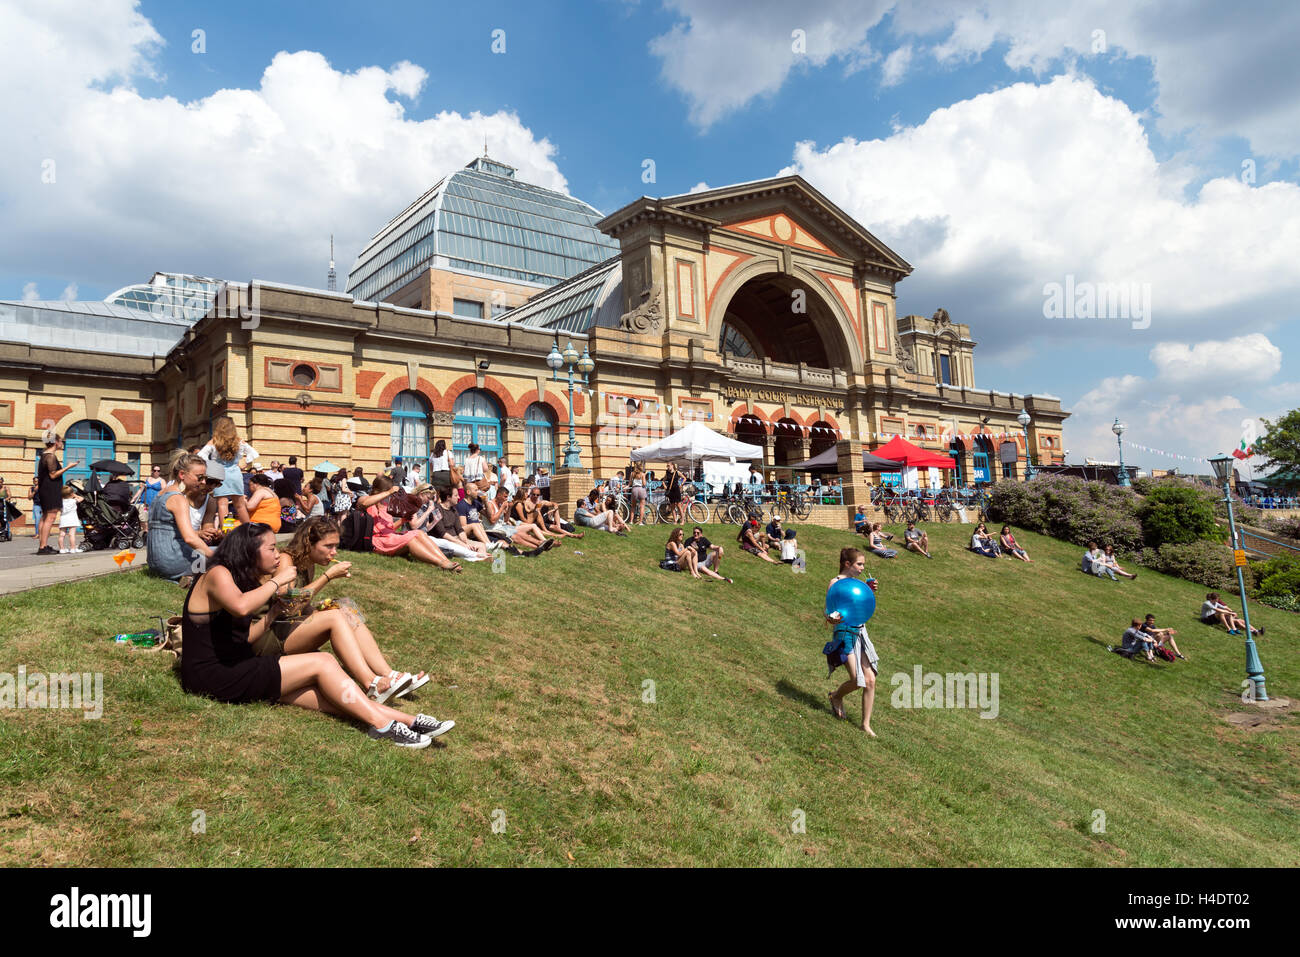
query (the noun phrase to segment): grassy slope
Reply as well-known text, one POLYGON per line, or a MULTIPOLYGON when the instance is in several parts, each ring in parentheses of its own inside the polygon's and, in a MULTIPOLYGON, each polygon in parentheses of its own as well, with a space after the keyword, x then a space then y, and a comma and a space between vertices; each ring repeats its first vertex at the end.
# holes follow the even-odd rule
MULTIPOLYGON (((103 670, 107 704, 99 722, 68 712, 5 712, 0 723, 0 863, 223 865, 633 864, 666 865, 1295 865, 1300 863, 1300 740, 1292 716, 1246 732, 1227 725, 1244 671, 1241 641, 1197 624, 1198 586, 1144 571, 1137 582, 1110 583, 1077 572, 1075 547, 1025 534, 1035 565, 979 558, 963 550, 966 528, 933 528, 935 561, 912 555, 868 563, 881 582, 879 609, 869 628, 883 659, 872 742, 856 729, 860 698, 849 697, 850 723, 833 721, 828 712, 820 604, 846 533, 803 529, 810 571, 801 577, 730 550, 731 586, 660 572, 661 530, 558 548, 544 559, 512 559, 504 576, 474 565, 457 577, 390 558, 361 557, 357 577, 337 591, 357 598, 396 666, 428 668, 435 677, 412 707, 459 721, 444 747, 410 754, 370 741, 347 724, 297 709, 224 705, 183 695, 161 657, 114 648, 105 637, 180 606, 176 587, 134 573, 0 599, 0 671, 103 670), (893 709, 889 676, 917 664, 930 671, 1000 673, 1000 716, 985 721, 975 711, 893 709), (1132 616, 1148 611, 1179 630, 1190 663, 1150 666, 1105 653, 1132 616), (1094 808, 1107 813, 1105 834, 1089 829, 1094 808), (642 703, 643 680, 655 680, 657 704, 642 703), (206 812, 206 834, 191 833, 194 809, 206 812), (806 834, 790 831, 795 808, 806 814, 806 834), (506 833, 491 830, 494 809, 505 811, 506 833)), ((1298 693, 1296 617, 1259 607, 1268 634, 1259 645, 1274 696, 1298 693)))

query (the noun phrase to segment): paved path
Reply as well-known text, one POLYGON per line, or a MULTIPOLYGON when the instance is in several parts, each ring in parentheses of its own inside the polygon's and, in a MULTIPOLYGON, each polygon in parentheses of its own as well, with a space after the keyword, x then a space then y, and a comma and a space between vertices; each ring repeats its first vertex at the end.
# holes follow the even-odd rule
POLYGON ((0 596, 42 586, 138 569, 145 565, 145 549, 139 549, 133 562, 119 566, 114 560, 115 550, 102 550, 64 555, 36 555, 37 544, 35 538, 21 534, 21 529, 13 541, 0 544, 0 596))

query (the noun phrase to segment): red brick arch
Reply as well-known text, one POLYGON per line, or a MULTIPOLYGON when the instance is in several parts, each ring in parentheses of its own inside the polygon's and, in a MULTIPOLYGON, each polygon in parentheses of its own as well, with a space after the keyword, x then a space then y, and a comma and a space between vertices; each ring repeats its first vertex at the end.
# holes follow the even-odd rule
POLYGON ((744 402, 734 407, 728 414, 728 431, 735 432, 736 423, 730 420, 752 415, 758 418, 766 435, 772 435, 769 417, 748 402, 744 402))
MULTIPOLYGON (((491 376, 484 376, 482 388, 493 395, 501 405, 504 417, 522 417, 522 407, 511 396, 509 391, 501 381, 491 376)), ((478 387, 476 374, 469 373, 459 378, 449 385, 441 397, 441 404, 435 406, 436 411, 453 412, 455 401, 464 391, 478 387)))
POLYGON ((381 393, 375 407, 380 410, 390 410, 397 394, 408 390, 417 392, 423 396, 432 410, 437 410, 442 397, 436 388, 423 377, 417 379, 416 388, 410 390, 409 376, 405 374, 398 374, 381 393))
MULTIPOLYGON (((549 407, 556 417, 557 424, 567 422, 568 414, 561 401, 554 398, 548 390, 544 395, 539 395, 536 389, 531 389, 524 393, 518 402, 519 413, 517 417, 523 417, 529 405, 535 402, 542 403, 549 407)), ((577 404, 575 400, 575 414, 577 404)))

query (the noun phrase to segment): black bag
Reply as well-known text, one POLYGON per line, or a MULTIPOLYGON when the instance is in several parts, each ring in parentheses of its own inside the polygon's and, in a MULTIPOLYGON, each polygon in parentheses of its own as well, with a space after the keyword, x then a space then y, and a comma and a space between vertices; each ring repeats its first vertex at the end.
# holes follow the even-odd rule
POLYGON ((370 515, 363 511, 355 508, 345 514, 340 523, 340 539, 339 544, 342 549, 360 552, 373 552, 373 544, 372 540, 374 523, 370 515))

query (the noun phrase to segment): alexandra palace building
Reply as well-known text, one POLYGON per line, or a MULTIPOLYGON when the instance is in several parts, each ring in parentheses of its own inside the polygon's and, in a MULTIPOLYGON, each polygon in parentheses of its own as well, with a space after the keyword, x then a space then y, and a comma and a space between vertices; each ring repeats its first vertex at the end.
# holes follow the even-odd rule
POLYGON ((693 421, 762 447, 767 468, 799 463, 834 446, 850 507, 871 478, 861 472, 860 454, 899 434, 929 450, 954 454, 961 483, 1023 476, 1029 449, 1036 465, 1063 461, 1060 399, 977 387, 970 329, 939 308, 932 316, 896 316, 896 288, 913 267, 797 175, 660 198, 642 197, 607 216, 569 195, 521 182, 511 167, 483 155, 437 183, 377 231, 353 264, 343 293, 258 280, 244 283, 162 272, 97 302, 0 302, 0 474, 25 490, 48 426, 66 436, 65 463, 116 458, 138 470, 165 461, 171 449, 207 441, 214 416, 229 415, 264 459, 326 460, 373 474, 395 456, 421 458, 442 438, 460 456, 471 442, 528 470, 560 467, 572 412, 583 468, 603 477, 627 466, 629 451, 693 421), (571 411, 566 364, 555 374, 546 360, 556 350, 586 356, 576 371, 571 411), (1016 419, 1023 408, 1032 420, 1026 431, 1016 419))

